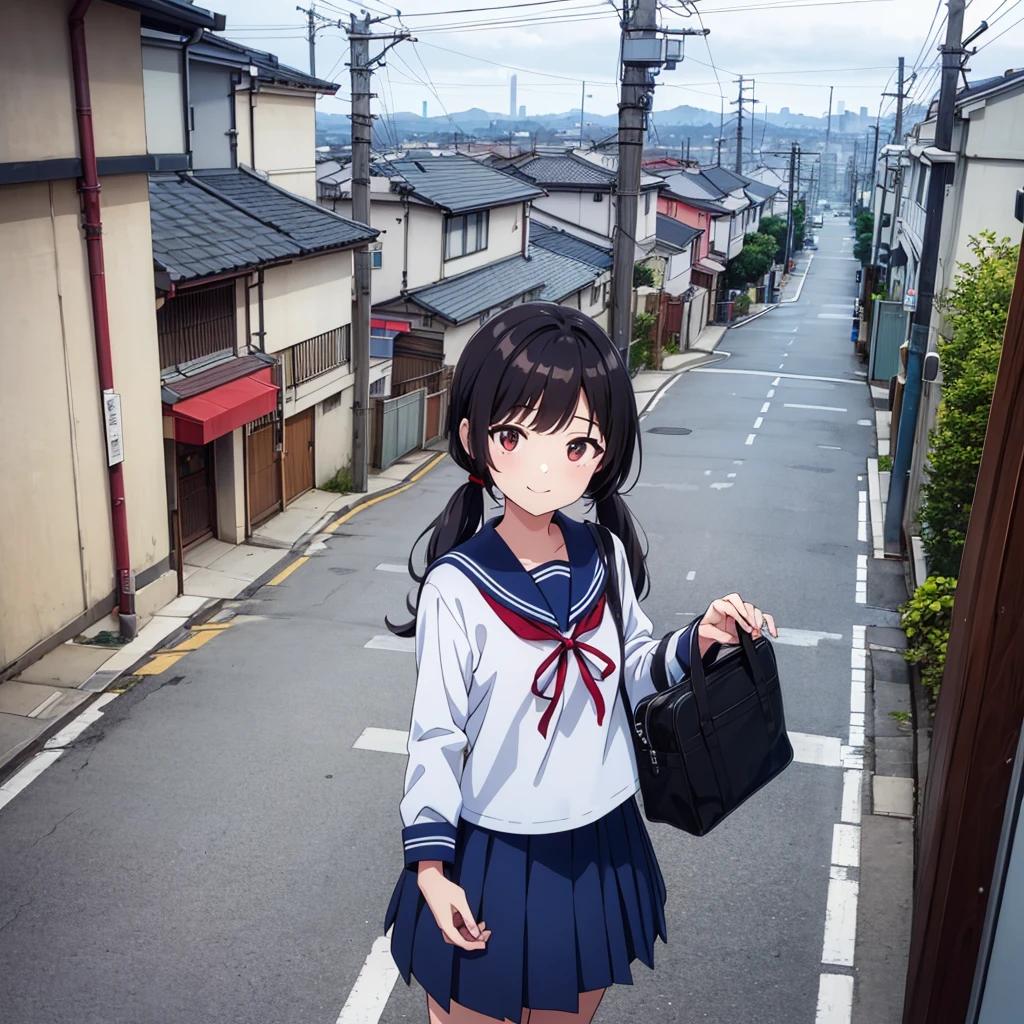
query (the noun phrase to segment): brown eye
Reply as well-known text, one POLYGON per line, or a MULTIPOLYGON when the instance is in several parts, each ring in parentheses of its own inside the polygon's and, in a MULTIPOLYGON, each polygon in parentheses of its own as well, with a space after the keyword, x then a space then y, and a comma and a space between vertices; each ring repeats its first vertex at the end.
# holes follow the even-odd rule
POLYGON ((516 447, 520 438, 520 432, 514 428, 508 427, 501 429, 498 433, 498 439, 501 446, 504 450, 509 452, 513 451, 516 447))

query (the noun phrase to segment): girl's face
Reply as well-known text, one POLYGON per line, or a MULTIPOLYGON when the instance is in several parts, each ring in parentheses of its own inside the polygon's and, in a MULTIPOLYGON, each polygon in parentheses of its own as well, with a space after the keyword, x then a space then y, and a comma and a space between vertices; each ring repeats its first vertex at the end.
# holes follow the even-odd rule
MULTIPOLYGON (((605 440, 598 425, 592 418, 585 395, 581 389, 573 418, 564 429, 541 433, 532 429, 533 409, 516 410, 505 420, 491 425, 488 434, 488 446, 494 484, 506 498, 533 515, 540 516, 569 506, 582 497, 596 471, 600 468, 605 450, 605 440)), ((465 418, 460 425, 460 436, 463 446, 468 450, 469 424, 465 418)))

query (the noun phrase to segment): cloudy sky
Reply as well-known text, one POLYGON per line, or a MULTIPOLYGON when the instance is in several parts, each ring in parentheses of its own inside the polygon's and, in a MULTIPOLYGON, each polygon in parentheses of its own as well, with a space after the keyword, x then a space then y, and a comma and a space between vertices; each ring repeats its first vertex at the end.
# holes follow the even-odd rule
MULTIPOLYGON (((710 36, 686 39, 686 60, 674 71, 661 73, 654 112, 685 104, 730 114, 739 75, 754 79, 759 113, 787 106, 794 111, 818 116, 827 110, 830 84, 835 87, 835 101, 877 114, 883 91, 893 91, 897 58, 904 55, 908 70, 918 68, 912 99, 926 100, 938 89, 936 44, 944 38, 945 0, 929 0, 698 0, 695 6, 710 36)), ((320 0, 315 9, 334 23, 365 7, 375 15, 392 14, 374 28, 380 33, 404 25, 419 41, 400 43, 375 81, 377 113, 398 109, 420 113, 425 99, 431 116, 477 107, 499 112, 509 111, 509 76, 517 74, 518 103, 538 114, 578 109, 584 80, 587 111, 615 114, 619 30, 614 0, 399 0, 401 19, 384 0, 320 0)), ((225 35, 277 54, 284 63, 308 70, 305 18, 292 0, 197 0, 228 17, 225 35)), ((977 40, 969 78, 976 80, 1024 65, 1024 0, 968 0, 964 32, 972 32, 984 18, 992 27, 977 40)), ((347 43, 337 25, 325 25, 317 35, 317 74, 342 83, 337 97, 323 99, 320 110, 348 113, 347 43)), ((681 0, 660 0, 660 17, 663 27, 701 27, 698 18, 688 14, 681 0)))

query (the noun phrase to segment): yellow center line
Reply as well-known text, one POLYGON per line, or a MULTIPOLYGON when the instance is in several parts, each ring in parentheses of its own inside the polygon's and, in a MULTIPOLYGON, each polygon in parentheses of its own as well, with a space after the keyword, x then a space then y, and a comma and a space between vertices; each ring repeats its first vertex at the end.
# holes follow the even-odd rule
POLYGON ((301 556, 286 567, 266 584, 268 586, 276 586, 282 583, 286 579, 303 564, 308 560, 308 556, 301 556))

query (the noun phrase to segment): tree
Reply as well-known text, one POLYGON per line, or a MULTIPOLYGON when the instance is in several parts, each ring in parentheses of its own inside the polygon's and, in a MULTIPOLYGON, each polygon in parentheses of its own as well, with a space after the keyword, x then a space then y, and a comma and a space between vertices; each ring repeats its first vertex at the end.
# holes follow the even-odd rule
POLYGON ((652 268, 644 264, 635 264, 633 272, 633 288, 645 286, 650 287, 655 287, 655 276, 652 268))
POLYGON ((952 334, 937 343, 942 369, 942 400, 935 428, 931 431, 928 461, 928 482, 922 489, 922 501, 918 515, 931 571, 944 576, 958 576, 983 447, 1017 262, 1018 246, 1011 245, 1009 238, 997 243, 995 233, 985 232, 969 241, 977 262, 959 264, 954 284, 939 303, 952 334))
POLYGON ((795 203, 793 209, 793 247, 794 251, 802 249, 804 244, 805 222, 805 211, 803 203, 795 203))
POLYGON ((773 236, 759 232, 745 234, 742 251, 729 263, 727 277, 729 286, 735 288, 746 288, 761 278, 770 270, 774 260, 777 244, 773 236))
POLYGON ((870 262, 873 245, 874 227, 874 214, 866 210, 859 213, 856 218, 855 227, 856 240, 852 254, 866 266, 870 262))
POLYGON ((773 215, 762 218, 758 231, 774 238, 777 246, 775 257, 775 262, 780 262, 784 259, 787 227, 786 220, 781 217, 773 215))

